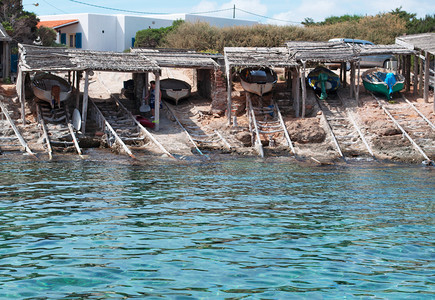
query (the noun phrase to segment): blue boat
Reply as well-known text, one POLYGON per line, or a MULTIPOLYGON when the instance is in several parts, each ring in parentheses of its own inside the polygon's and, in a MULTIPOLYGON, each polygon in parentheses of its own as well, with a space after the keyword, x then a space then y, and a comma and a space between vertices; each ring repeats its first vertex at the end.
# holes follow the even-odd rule
POLYGON ((330 70, 322 66, 318 66, 310 72, 307 77, 309 86, 310 86, 316 91, 321 91, 320 99, 325 100, 327 97, 327 92, 333 92, 337 90, 340 86, 340 80, 339 76, 330 70))

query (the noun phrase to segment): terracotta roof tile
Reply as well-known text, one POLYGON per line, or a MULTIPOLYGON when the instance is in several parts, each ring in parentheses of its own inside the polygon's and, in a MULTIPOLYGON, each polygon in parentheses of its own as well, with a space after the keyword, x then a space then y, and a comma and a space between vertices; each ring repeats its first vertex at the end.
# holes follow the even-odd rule
POLYGON ((62 20, 44 21, 40 21, 37 25, 38 29, 39 28, 42 26, 46 27, 53 28, 53 29, 68 25, 76 23, 80 20, 76 19, 72 19, 70 20, 62 20))

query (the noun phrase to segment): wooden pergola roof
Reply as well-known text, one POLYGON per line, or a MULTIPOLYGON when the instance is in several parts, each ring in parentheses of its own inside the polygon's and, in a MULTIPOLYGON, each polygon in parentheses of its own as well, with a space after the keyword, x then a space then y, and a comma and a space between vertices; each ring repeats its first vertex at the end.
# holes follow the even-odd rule
POLYGON ((60 47, 44 47, 20 44, 19 46, 21 55, 20 60, 20 67, 22 71, 83 71, 88 69, 98 71, 133 72, 155 72, 160 70, 160 67, 153 61, 143 55, 132 53, 106 52, 72 49, 60 47))
POLYGON ((418 50, 422 50, 429 53, 433 55, 435 55, 435 33, 426 33, 422 34, 417 34, 398 37, 396 39, 396 43, 405 47, 409 47, 412 49, 418 50))
POLYGON ((411 48, 396 44, 392 44, 390 45, 355 45, 356 48, 360 48, 356 51, 358 51, 360 56, 376 55, 393 54, 399 54, 406 55, 415 54, 415 51, 411 48))
POLYGON ((152 60, 161 67, 186 68, 211 69, 219 68, 220 67, 216 60, 223 59, 223 56, 219 54, 215 54, 199 53, 195 51, 182 50, 168 49, 158 49, 136 48, 132 48, 131 52, 148 58, 152 60))
POLYGON ((322 62, 342 62, 355 61, 359 58, 357 49, 353 47, 349 47, 346 43, 340 42, 311 42, 291 41, 286 43, 289 52, 292 57, 299 62, 301 61, 322 62))
POLYGON ((5 41, 9 42, 13 40, 12 39, 7 33, 3 26, 0 23, 0 41, 5 41))
POLYGON ((290 54, 286 47, 276 47, 270 48, 262 47, 254 48, 246 47, 248 48, 240 47, 225 47, 224 49, 226 65, 230 67, 234 66, 241 67, 276 67, 287 68, 294 67, 298 66, 297 62, 290 54))

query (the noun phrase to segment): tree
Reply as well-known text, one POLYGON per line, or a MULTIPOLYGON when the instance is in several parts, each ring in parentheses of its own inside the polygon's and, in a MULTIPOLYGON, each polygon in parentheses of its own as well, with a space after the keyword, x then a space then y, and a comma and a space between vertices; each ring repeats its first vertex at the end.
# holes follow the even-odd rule
POLYGON ((165 38, 167 34, 173 31, 182 24, 185 22, 182 20, 177 20, 172 23, 172 26, 155 29, 151 29, 151 28, 139 31, 136 33, 135 42, 135 47, 146 47, 154 48, 159 46, 163 43, 165 38))
POLYGON ((36 34, 37 28, 36 26, 38 22, 37 16, 33 13, 28 12, 23 10, 22 1, 20 0, 0 0, 0 21, 3 26, 9 35, 13 40, 14 43, 32 43, 36 39, 37 35, 36 34))
POLYGON ((55 41, 57 37, 57 35, 56 31, 51 28, 42 26, 37 30, 37 34, 39 38, 39 40, 42 45, 43 46, 47 46, 47 47, 51 46, 55 46, 55 41))

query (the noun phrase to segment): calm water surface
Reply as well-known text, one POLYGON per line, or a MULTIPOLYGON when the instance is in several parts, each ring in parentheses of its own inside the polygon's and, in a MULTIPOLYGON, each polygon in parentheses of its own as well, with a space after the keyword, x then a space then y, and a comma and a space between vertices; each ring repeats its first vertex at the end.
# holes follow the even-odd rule
POLYGON ((135 165, 122 161, 0 162, 0 299, 117 299, 121 298, 218 299, 351 299, 355 298, 414 299, 435 299, 434 229, 435 169, 404 165, 396 166, 350 164, 345 166, 311 167, 281 162, 264 162, 252 159, 209 163, 140 163, 135 165))

